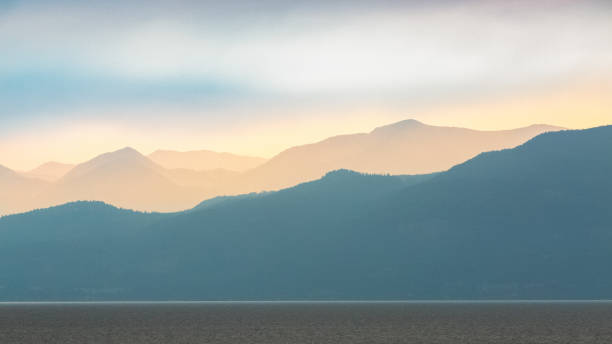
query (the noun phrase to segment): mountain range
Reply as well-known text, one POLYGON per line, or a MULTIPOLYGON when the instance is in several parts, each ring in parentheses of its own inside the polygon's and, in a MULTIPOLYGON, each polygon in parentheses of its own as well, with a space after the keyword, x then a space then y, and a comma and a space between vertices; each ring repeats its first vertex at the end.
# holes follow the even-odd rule
POLYGON ((559 127, 540 125, 505 131, 479 131, 460 128, 429 126, 414 120, 408 120, 375 129, 371 133, 336 136, 320 142, 288 149, 268 160, 207 151, 182 152, 156 151, 147 157, 130 148, 103 154, 89 161, 76 165, 48 163, 32 171, 21 173, 10 171, 0 174, 0 185, 10 185, 0 195, 0 214, 11 214, 81 200, 95 200, 134 210, 174 212, 191 208, 202 200, 218 196, 276 190, 319 178, 329 171, 340 169, 348 169, 366 173, 419 174, 443 171, 484 151, 513 147, 543 132, 561 130, 559 127))
POLYGON ((394 299, 609 299, 612 295, 612 277, 607 273, 612 259, 612 126, 544 133, 515 148, 483 153, 443 172, 418 175, 374 175, 345 170, 329 172, 323 178, 275 192, 216 198, 187 211, 169 214, 147 214, 118 208, 99 202, 79 202, 0 218, 0 297, 4 300, 151 300, 394 299))
POLYGON ((198 171, 204 171, 220 169, 241 172, 257 167, 267 160, 263 158, 237 155, 229 153, 220 153, 207 150, 192 151, 182 152, 166 150, 158 150, 147 156, 154 162, 169 169, 186 169, 198 171))
POLYGON ((50 182, 55 182, 76 166, 72 164, 67 164, 56 162, 47 162, 29 171, 22 173, 22 175, 32 178, 39 179, 50 182))
POLYGON ((259 189, 277 189, 292 186, 298 183, 320 178, 327 172, 339 169, 347 169, 364 173, 387 174, 422 174, 447 170, 453 166, 475 156, 481 152, 514 147, 544 132, 564 129, 547 125, 536 125, 512 130, 492 131, 481 131, 462 128, 433 126, 411 119, 376 128, 369 133, 336 136, 316 143, 293 147, 280 153, 265 163, 245 173, 244 183, 255 187, 252 191, 259 189))

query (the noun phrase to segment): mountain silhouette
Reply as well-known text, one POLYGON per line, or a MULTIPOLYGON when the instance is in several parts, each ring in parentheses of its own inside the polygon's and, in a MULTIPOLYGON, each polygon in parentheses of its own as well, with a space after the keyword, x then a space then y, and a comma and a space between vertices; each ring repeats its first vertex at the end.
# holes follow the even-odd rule
POLYGON ((46 196, 47 202, 56 204, 82 200, 98 200, 122 207, 140 210, 163 210, 168 211, 179 210, 191 207, 201 199, 201 194, 195 190, 178 185, 168 178, 166 170, 132 148, 128 147, 117 151, 103 154, 91 160, 76 166, 54 184, 52 189, 46 196))
POLYGON ((4 300, 98 299, 103 300, 138 299, 179 300, 362 299, 603 299, 611 298, 612 279, 607 272, 612 255, 612 178, 612 126, 575 131, 545 133, 516 148, 483 153, 442 173, 406 176, 372 175, 343 170, 326 174, 323 178, 276 192, 257 195, 224 198, 186 212, 170 214, 145 214, 117 209, 101 203, 78 203, 0 218, 0 261, 17 263, 0 265, 0 283, 4 300))
POLYGON ((37 199, 41 193, 45 192, 49 186, 47 182, 37 179, 24 176, 12 170, 0 165, 0 216, 28 209, 33 209, 46 204, 39 203, 37 199))
POLYGON ((168 169, 185 169, 198 171, 219 170, 219 169, 240 172, 253 168, 263 163, 267 160, 257 157, 243 156, 227 153, 220 153, 207 150, 203 150, 182 152, 166 150, 157 150, 148 156, 151 160, 168 169))
POLYGON ((0 182, 6 184, 4 193, 0 196, 0 214, 9 214, 81 200, 98 200, 122 207, 144 211, 177 211, 191 208, 202 200, 225 193, 238 172, 221 169, 202 171, 197 171, 186 169, 167 169, 157 164, 134 149, 127 147, 117 151, 102 154, 86 162, 73 166, 54 163, 45 164, 35 170, 19 174, 4 167, 0 182))
MULTIPOLYGON (((375 129, 371 133, 336 136, 318 143, 290 148, 262 164, 260 159, 206 151, 184 152, 158 151, 147 157, 130 148, 103 154, 89 161, 76 165, 66 172, 67 166, 42 166, 38 172, 45 171, 56 178, 62 173, 66 173, 54 181, 49 178, 51 185, 46 185, 36 192, 36 196, 23 198, 18 202, 8 202, 0 211, 5 214, 25 211, 80 200, 94 200, 103 201, 121 207, 145 211, 178 211, 191 208, 202 200, 219 196, 235 195, 281 189, 319 178, 329 171, 347 169, 366 173, 425 174, 445 170, 486 150, 513 147, 542 132, 556 130, 560 128, 541 125, 506 131, 477 131, 468 129, 430 126, 414 120, 408 120, 375 129), (241 172, 228 169, 245 169, 248 165, 257 167, 241 172), (191 168, 173 168, 178 166, 186 166, 191 168)), ((28 186, 21 192, 18 187, 27 183, 13 183, 12 194, 32 194, 28 186)))
POLYGON ((59 179, 71 170, 75 165, 56 162, 47 162, 29 171, 22 173, 25 176, 51 182, 55 181, 59 179))
POLYGON ((294 147, 282 152, 260 166, 246 173, 242 181, 247 185, 243 191, 258 191, 262 189, 276 189, 319 178, 329 171, 340 169, 348 169, 365 173, 390 174, 422 174, 443 171, 482 152, 514 147, 543 132, 561 130, 562 128, 545 125, 536 125, 512 130, 494 131, 480 131, 462 128, 431 126, 412 119, 377 128, 370 133, 335 136, 313 144, 294 147))

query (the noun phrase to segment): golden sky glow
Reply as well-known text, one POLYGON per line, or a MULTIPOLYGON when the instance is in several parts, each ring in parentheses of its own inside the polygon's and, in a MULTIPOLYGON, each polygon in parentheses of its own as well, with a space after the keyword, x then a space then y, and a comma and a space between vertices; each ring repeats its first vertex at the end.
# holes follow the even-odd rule
POLYGON ((346 106, 331 106, 325 109, 314 107, 299 109, 286 109, 292 112, 292 116, 279 120, 283 116, 272 116, 271 120, 247 121, 243 123, 231 123, 208 128, 205 120, 171 126, 144 125, 140 127, 131 123, 116 124, 102 123, 76 123, 51 131, 39 130, 35 127, 28 135, 17 135, 3 140, 0 149, 3 164, 13 169, 27 170, 47 161, 78 163, 104 152, 112 151, 129 145, 145 154, 161 149, 188 150, 208 149, 262 157, 270 157, 291 146, 315 142, 336 135, 370 131, 376 127, 409 118, 413 118, 432 125, 454 126, 485 130, 511 129, 538 123, 542 123, 577 129, 612 124, 612 87, 606 83, 595 83, 588 85, 577 85, 563 89, 547 90, 511 96, 503 95, 498 97, 457 103, 414 107, 361 105, 356 109, 346 106))
POLYGON ((447 125, 481 129, 507 129, 543 123, 571 128, 584 128, 612 123, 612 4, 608 1, 418 1, 378 2, 364 1, 252 2, 232 0, 222 2, 164 1, 105 1, 103 7, 90 2, 58 1, 0 2, 0 164, 23 171, 47 161, 78 163, 101 153, 130 145, 146 154, 158 149, 191 150, 206 149, 269 157, 291 146, 314 142, 334 135, 369 131, 376 127, 409 118, 436 125, 447 125))

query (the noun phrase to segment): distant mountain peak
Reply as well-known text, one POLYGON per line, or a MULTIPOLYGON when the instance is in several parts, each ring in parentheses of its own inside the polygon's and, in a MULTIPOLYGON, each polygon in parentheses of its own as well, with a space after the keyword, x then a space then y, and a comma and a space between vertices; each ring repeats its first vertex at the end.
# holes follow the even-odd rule
POLYGON ((375 128, 372 132, 373 133, 385 132, 390 131, 402 130, 414 128, 419 128, 426 127, 429 126, 417 120, 413 119, 408 119, 386 125, 375 128))
POLYGON ((209 150, 181 151, 167 150, 159 149, 147 156, 154 162, 166 168, 173 169, 179 168, 197 170, 197 171, 221 169, 235 171, 245 171, 263 164, 267 160, 259 157, 246 156, 225 152, 217 152, 209 150))
POLYGON ((70 171, 75 165, 63 163, 52 161, 41 164, 40 166, 39 166, 29 171, 21 173, 24 175, 29 177, 43 180, 48 181, 53 181, 57 180, 70 171))
POLYGON ((133 154, 142 155, 142 154, 132 147, 127 146, 123 148, 111 153, 122 154, 133 154))
POLYGON ((526 129, 538 129, 554 131, 567 130, 567 129, 568 128, 551 125, 540 123, 536 124, 533 124, 523 128, 526 129))
POLYGON ((407 119, 394 123, 393 123, 388 126, 404 126, 417 125, 422 126, 420 125, 425 125, 424 123, 419 121, 415 119, 407 119))
POLYGON ((334 178, 338 177, 353 176, 353 175, 360 176, 364 174, 362 173, 347 169, 337 169, 328 172, 321 178, 334 178))
POLYGON ((54 161, 48 161, 31 170, 31 171, 35 171, 34 170, 46 167, 50 167, 67 166, 71 166, 73 165, 54 161))
POLYGON ((102 154, 88 161, 78 165, 65 175, 62 179, 63 180, 80 177, 94 173, 113 171, 124 171, 130 169, 137 169, 141 171, 148 170, 158 170, 160 167, 136 150, 130 147, 126 147, 115 151, 102 154))
POLYGON ((110 160, 108 161, 115 160, 136 159, 140 160, 145 159, 149 160, 142 154, 133 148, 131 147, 126 147, 115 151, 102 154, 92 160, 110 160))
POLYGON ((14 171, 2 165, 0 165, 0 174, 8 175, 10 174, 14 174, 14 171))

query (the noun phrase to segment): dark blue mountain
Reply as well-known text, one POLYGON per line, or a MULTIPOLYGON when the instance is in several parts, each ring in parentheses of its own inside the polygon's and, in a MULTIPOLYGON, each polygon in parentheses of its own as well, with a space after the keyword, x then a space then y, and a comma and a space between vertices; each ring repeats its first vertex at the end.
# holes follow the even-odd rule
POLYGON ((215 200, 189 212, 170 214, 145 214, 122 210, 98 203, 78 203, 0 219, 0 297, 5 300, 100 299, 104 300, 135 299, 178 300, 207 299, 485 299, 566 298, 587 299, 612 297, 612 278, 607 273, 612 254, 612 126, 543 134, 514 149, 484 153, 443 173, 423 176, 393 176, 365 175, 345 170, 331 173, 319 180, 272 193, 215 200))

